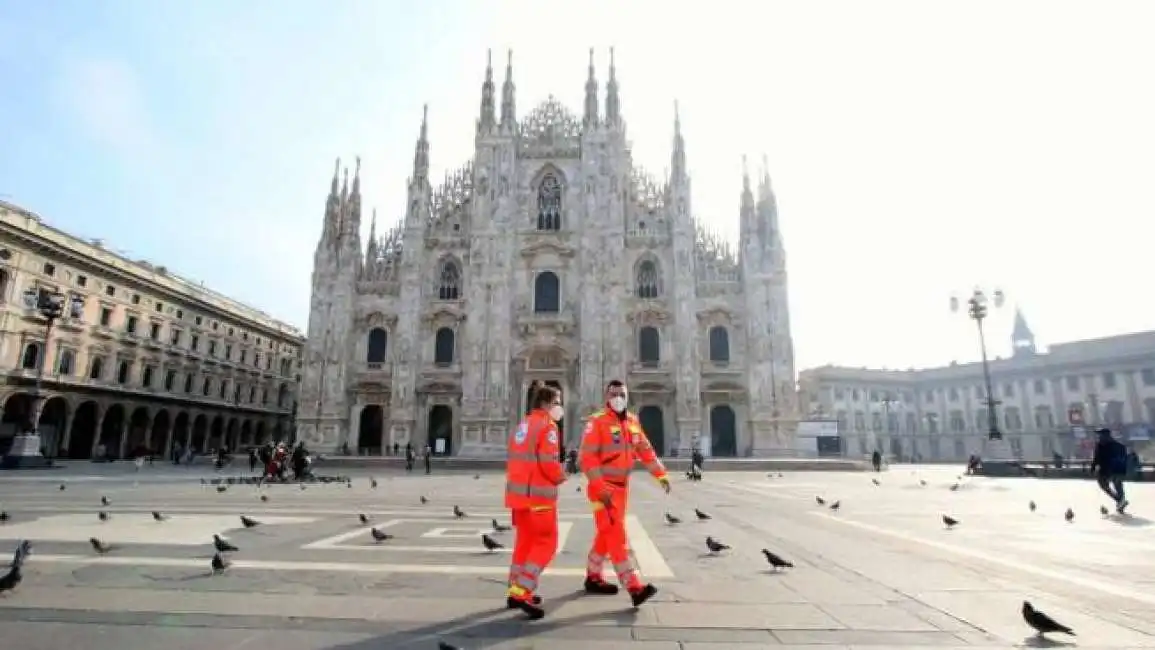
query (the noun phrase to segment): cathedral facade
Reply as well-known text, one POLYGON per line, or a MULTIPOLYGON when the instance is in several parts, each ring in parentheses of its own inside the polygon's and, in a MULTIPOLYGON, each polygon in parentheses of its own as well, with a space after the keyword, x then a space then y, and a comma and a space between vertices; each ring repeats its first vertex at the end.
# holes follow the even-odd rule
POLYGON ((321 450, 376 454, 410 442, 442 454, 483 455, 504 453, 506 435, 525 411, 529 383, 537 378, 562 390, 566 411, 564 439, 572 445, 586 416, 601 405, 604 384, 615 377, 626 381, 636 410, 659 454, 687 453, 694 444, 713 456, 772 455, 793 450, 791 426, 796 397, 784 254, 775 201, 766 172, 754 184, 745 172, 738 201, 742 244, 735 250, 711 234, 693 214, 685 147, 675 109, 669 177, 658 181, 633 164, 612 56, 602 101, 591 55, 580 118, 552 97, 519 118, 511 60, 498 90, 490 64, 482 86, 474 157, 435 187, 431 175, 428 119, 421 120, 403 220, 387 233, 377 234, 375 221, 363 246, 359 161, 352 177, 335 169, 314 262, 311 308, 297 418, 298 438, 321 450))

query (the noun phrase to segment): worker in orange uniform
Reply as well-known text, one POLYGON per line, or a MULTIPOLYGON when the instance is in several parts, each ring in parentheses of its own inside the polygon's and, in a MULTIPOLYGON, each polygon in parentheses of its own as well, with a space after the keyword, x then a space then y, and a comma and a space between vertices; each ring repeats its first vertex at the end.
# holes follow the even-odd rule
POLYGON ((559 391, 551 386, 537 386, 530 400, 530 412, 509 439, 507 450, 507 476, 505 504, 510 509, 515 538, 507 596, 507 607, 523 610, 532 620, 544 617, 541 599, 536 593, 542 573, 556 554, 558 541, 557 504, 560 486, 565 480, 564 468, 558 460, 559 440, 556 422, 562 419, 564 412, 559 391))
POLYGON ((606 387, 606 408, 595 412, 589 420, 581 441, 580 466, 589 482, 587 492, 594 511, 596 534, 587 562, 587 575, 584 586, 587 593, 609 595, 618 594, 618 587, 603 580, 603 565, 607 556, 612 564, 619 582, 629 593, 634 606, 639 606, 657 593, 656 587, 643 582, 629 555, 625 523, 629 490, 629 474, 639 459, 667 493, 671 490, 668 476, 635 415, 627 411, 628 393, 623 381, 613 380, 606 387))

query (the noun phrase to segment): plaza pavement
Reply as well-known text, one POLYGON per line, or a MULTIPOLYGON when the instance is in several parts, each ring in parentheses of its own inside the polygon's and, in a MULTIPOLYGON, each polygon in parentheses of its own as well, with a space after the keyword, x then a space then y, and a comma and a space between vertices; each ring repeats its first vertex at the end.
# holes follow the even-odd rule
POLYGON ((1084 648, 1155 648, 1155 527, 1155 492, 1150 485, 1130 485, 1134 515, 1101 517, 1093 482, 964 478, 953 492, 957 469, 897 466, 879 475, 858 473, 708 474, 701 484, 678 480, 669 498, 641 475, 631 503, 633 548, 641 567, 661 587, 660 595, 635 613, 623 598, 591 597, 578 593, 593 526, 576 480, 567 484, 561 506, 563 547, 543 585, 549 616, 527 624, 501 607, 508 553, 484 553, 478 537, 494 517, 509 523, 501 507, 501 475, 380 473, 375 491, 366 475, 353 475, 353 485, 232 487, 222 495, 198 483, 212 471, 157 465, 135 477, 129 466, 82 466, 59 471, 0 474, 0 507, 12 516, 0 529, 0 550, 26 537, 35 543, 23 586, 0 600, 0 647, 24 650, 158 648, 188 650, 269 647, 285 650, 352 650, 434 647, 441 638, 467 649, 712 650, 796 647, 849 648, 1019 647, 1037 645, 1018 614, 1023 598, 1076 629, 1079 637, 1065 640, 1084 648), (242 548, 226 576, 209 576, 210 536, 217 531, 242 548), (796 569, 770 573, 758 550, 765 546, 795 562, 796 569), (362 512, 397 538, 375 545, 356 517, 362 512), (105 557, 95 557, 86 540, 94 535, 120 548, 105 557), (717 558, 705 554, 706 534, 735 547, 717 558), (102 494, 112 500, 106 524, 96 520, 102 494), (239 513, 263 522, 257 529, 240 530, 239 513), (684 519, 681 525, 666 526, 661 513, 668 509, 684 519), (843 505, 837 513, 815 504, 815 495, 843 505), (955 530, 944 530, 942 513, 962 520, 955 530), (713 515, 709 522, 695 521, 695 506, 713 515), (456 503, 470 515, 457 521, 450 511, 456 503), (152 509, 171 517, 161 524, 151 520, 152 509), (1062 520, 1067 506, 1076 510, 1074 523, 1062 520))

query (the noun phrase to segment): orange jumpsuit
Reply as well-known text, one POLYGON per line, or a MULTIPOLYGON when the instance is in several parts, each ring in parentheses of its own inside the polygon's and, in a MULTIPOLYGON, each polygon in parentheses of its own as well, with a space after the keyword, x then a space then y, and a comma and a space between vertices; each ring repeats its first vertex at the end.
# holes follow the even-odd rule
POLYGON ((515 540, 509 578, 509 597, 532 602, 543 571, 556 554, 558 540, 557 503, 559 493, 558 486, 565 481, 563 466, 558 460, 559 448, 558 429, 544 408, 532 411, 509 438, 507 449, 507 480, 505 494, 505 506, 511 509, 512 523, 515 529, 515 540))
POLYGON ((622 417, 609 409, 602 409, 592 415, 583 434, 580 455, 580 466, 589 482, 587 493, 594 511, 596 533, 592 548, 587 559, 587 578, 601 581, 604 561, 608 557, 623 588, 633 592, 643 587, 638 571, 630 559, 625 524, 627 510, 629 474, 639 459, 654 478, 660 480, 666 480, 666 470, 658 458, 635 415, 627 412, 622 417), (610 503, 608 507, 599 499, 604 492, 610 495, 610 503))

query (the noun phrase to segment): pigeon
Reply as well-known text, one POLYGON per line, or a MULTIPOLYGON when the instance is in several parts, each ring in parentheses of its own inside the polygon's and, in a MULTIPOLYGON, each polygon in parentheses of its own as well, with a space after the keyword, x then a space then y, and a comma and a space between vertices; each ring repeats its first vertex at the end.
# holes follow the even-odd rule
POLYGON ((483 545, 486 549, 491 552, 505 547, 498 542, 488 535, 483 533, 481 537, 483 545))
POLYGON ((1107 507, 1102 505, 1101 505, 1099 510, 1101 515, 1105 517, 1109 515, 1109 511, 1107 507))
POLYGON ((499 533, 502 532, 508 532, 510 529, 510 527, 502 525, 494 518, 491 523, 494 531, 499 533))
POLYGON ((419 497, 420 503, 424 505, 428 503, 428 498, 423 495, 419 497))
POLYGON ((12 566, 6 574, 0 577, 0 594, 3 594, 14 589, 19 585, 23 578, 21 565, 12 566))
POLYGON ((66 485, 62 483, 59 487, 59 491, 65 491, 66 489, 66 485))
POLYGON ((667 511, 664 515, 667 523, 671 525, 676 525, 682 523, 682 520, 668 512, 667 511))
POLYGON ((220 484, 216 486, 216 491, 219 493, 223 493, 227 491, 227 485, 223 484, 220 484))
POLYGON ((818 506, 819 505, 825 505, 826 501, 821 497, 816 495, 815 500, 818 506))
POLYGON ((239 548, 222 538, 218 534, 213 534, 213 544, 216 551, 222 553, 239 551, 239 548))
POLYGON ((212 571, 214 575, 218 575, 224 573, 226 569, 228 569, 230 565, 219 552, 212 557, 211 564, 212 571))
POLYGON ((948 515, 944 514, 942 516, 942 522, 949 530, 961 522, 948 515))
POLYGON ((269 499, 268 495, 264 494, 260 494, 260 500, 263 502, 267 502, 269 499))
POLYGON ((581 493, 582 489, 581 485, 577 485, 576 487, 576 491, 577 493, 581 493))
POLYGON ((708 536, 705 541, 707 547, 711 554, 715 554, 725 550, 729 550, 731 547, 708 536))
POLYGON ((761 551, 770 565, 776 570, 783 568, 794 568, 794 564, 786 560, 767 549, 763 549, 761 551))
POLYGON ((101 502, 102 506, 108 506, 112 503, 111 502, 106 496, 102 496, 101 498, 101 502))
POLYGON ((1028 505, 1030 512, 1035 512, 1037 508, 1037 505, 1035 501, 1031 500, 1028 505))
POLYGON ((1075 636, 1075 634, 1070 628, 1059 623, 1046 614, 1040 611, 1035 609, 1029 601, 1024 601, 1022 605, 1022 615, 1025 622, 1036 631, 1038 637, 1043 637, 1045 634, 1057 632, 1075 636))
POLYGON ((351 481, 347 481, 346 483, 346 487, 349 489, 352 489, 353 485, 351 481))
POLYGON ((299 486, 299 490, 301 491, 305 491, 307 488, 305 484, 304 483, 300 483, 299 486))
POLYGON ((840 501, 836 501, 829 506, 830 510, 834 511, 838 511, 840 508, 840 501))
POLYGON ((260 525, 260 522, 243 515, 241 515, 240 520, 242 524, 246 529, 253 528, 260 525))
POLYGON ((927 481, 924 479, 920 479, 919 483, 921 484, 919 485, 924 487, 927 485, 927 481))
POLYGON ((881 484, 881 482, 876 478, 872 478, 871 480, 874 485, 876 486, 880 486, 881 484))
POLYGON ((1067 522, 1073 522, 1074 518, 1075 518, 1075 514, 1071 508, 1068 508, 1064 514, 1064 517, 1067 522))
POLYGON ((378 485, 378 483, 376 479, 375 478, 371 478, 370 483, 371 489, 377 489, 378 485))
POLYGON ((780 478, 783 478, 784 476, 784 474, 780 472, 776 475, 780 478))
POLYGON ((378 529, 374 527, 375 528, 371 528, 371 535, 375 541, 379 542, 391 539, 393 538, 393 535, 383 532, 378 529))
POLYGON ((959 483, 955 483, 951 485, 949 489, 952 491, 956 491, 960 488, 960 484, 959 483))
POLYGON ((166 521, 169 518, 158 511, 153 511, 152 516, 155 521, 160 522, 166 521))
POLYGON ((368 516, 362 513, 363 514, 359 514, 359 518, 360 522, 362 525, 366 525, 369 523, 370 519, 368 516))
POLYGON ((480 475, 479 474, 475 474, 473 477, 474 480, 478 480, 480 479, 480 475))
POLYGON ((110 514, 104 511, 100 511, 98 514, 98 519, 103 522, 107 522, 111 518, 110 514))
POLYGON ((455 517, 459 519, 464 518, 468 515, 455 504, 453 507, 453 513, 455 517))
POLYGON ((451 644, 444 641, 438 641, 438 650, 464 650, 457 646, 451 644))
POLYGON ((112 551, 114 547, 110 545, 107 545, 97 538, 93 537, 89 541, 94 550, 100 555, 104 555, 112 551))
POLYGON ((6 522, 10 520, 10 515, 5 511, 0 511, 0 522, 6 522))
POLYGON ((704 512, 699 509, 695 508, 694 511, 697 517, 700 521, 710 520, 712 517, 708 514, 704 512))

